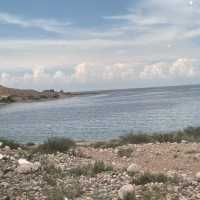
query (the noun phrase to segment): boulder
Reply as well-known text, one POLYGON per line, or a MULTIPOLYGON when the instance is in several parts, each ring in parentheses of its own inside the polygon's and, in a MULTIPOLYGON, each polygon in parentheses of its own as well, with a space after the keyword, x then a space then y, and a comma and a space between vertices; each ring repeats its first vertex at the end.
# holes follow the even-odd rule
POLYGON ((133 185, 129 184, 127 185, 123 185, 125 186, 121 187, 118 193, 119 197, 121 200, 134 199, 135 195, 135 191, 133 185))
POLYGON ((38 162, 33 162, 35 163, 30 162, 25 159, 19 159, 18 161, 18 165, 17 169, 16 169, 18 173, 25 174, 37 171, 38 170, 41 168, 41 164, 38 162))
POLYGON ((8 146, 5 146, 4 149, 6 151, 10 151, 12 149, 8 146))
POLYGON ((4 157, 4 155, 0 154, 0 159, 1 161, 4 157))
POLYGON ((200 180, 200 172, 196 173, 196 178, 199 182, 200 180))
POLYGON ((141 167, 138 165, 134 163, 132 164, 127 168, 127 172, 132 174, 139 173, 141 171, 141 167))

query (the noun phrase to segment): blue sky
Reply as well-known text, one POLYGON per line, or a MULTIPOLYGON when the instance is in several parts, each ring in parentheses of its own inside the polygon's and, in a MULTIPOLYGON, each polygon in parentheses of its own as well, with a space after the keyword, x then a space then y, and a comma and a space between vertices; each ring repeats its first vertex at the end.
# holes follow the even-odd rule
POLYGON ((5 1, 0 1, 0 83, 12 87, 43 89, 53 87, 57 89, 78 90, 122 88, 156 86, 198 83, 200 73, 199 66, 200 24, 199 20, 200 16, 200 2, 197 0, 169 0, 165 2, 161 0, 88 0, 81 1, 75 0, 60 0, 56 1, 38 0, 7 0, 5 1))

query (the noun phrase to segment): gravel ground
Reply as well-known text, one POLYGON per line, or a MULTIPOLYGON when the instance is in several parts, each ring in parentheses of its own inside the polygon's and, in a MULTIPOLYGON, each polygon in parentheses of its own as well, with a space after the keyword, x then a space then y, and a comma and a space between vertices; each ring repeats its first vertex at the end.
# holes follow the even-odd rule
POLYGON ((144 200, 158 199, 163 200, 196 200, 200 199, 200 144, 184 142, 180 144, 174 143, 152 144, 128 145, 115 148, 103 149, 100 148, 96 149, 89 146, 79 146, 74 150, 67 153, 45 154, 37 153, 31 156, 29 149, 24 150, 20 148, 13 150, 8 147, 0 148, 0 200, 31 200, 35 199, 46 200, 74 199, 81 200, 118 200, 123 192, 128 192, 121 187, 129 185, 135 194, 133 199, 144 200), (146 183, 146 179, 142 182, 137 184, 133 181, 144 175, 147 172, 154 175, 162 173, 163 177, 170 177, 169 181, 162 181, 160 177, 155 180, 151 177, 146 183), (93 166, 100 161, 104 164, 95 171, 93 166))

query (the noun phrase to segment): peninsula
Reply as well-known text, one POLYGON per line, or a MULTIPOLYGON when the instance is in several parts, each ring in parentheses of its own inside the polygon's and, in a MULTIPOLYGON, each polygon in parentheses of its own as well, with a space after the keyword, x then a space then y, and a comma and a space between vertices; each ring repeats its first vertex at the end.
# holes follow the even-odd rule
POLYGON ((47 100, 60 99, 62 98, 75 96, 82 95, 86 95, 95 94, 98 92, 65 92, 61 90, 62 91, 56 91, 53 89, 46 90, 42 91, 30 90, 26 89, 18 89, 10 88, 0 85, 0 103, 5 103, 22 102, 41 101, 47 100))

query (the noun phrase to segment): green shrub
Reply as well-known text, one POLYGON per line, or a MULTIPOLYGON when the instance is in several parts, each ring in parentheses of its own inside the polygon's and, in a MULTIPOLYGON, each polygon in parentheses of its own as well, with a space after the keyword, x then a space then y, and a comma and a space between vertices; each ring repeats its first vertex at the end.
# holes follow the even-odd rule
POLYGON ((38 148, 34 150, 37 152, 46 153, 52 154, 51 153, 61 152, 65 153, 70 150, 70 149, 75 147, 75 142, 72 140, 67 138, 57 137, 53 137, 51 138, 50 138, 45 142, 37 147, 38 148))
POLYGON ((118 155, 121 157, 130 157, 132 155, 133 149, 131 148, 122 148, 122 147, 118 149, 118 155))
POLYGON ((21 146, 19 145, 21 144, 19 144, 13 140, 6 139, 4 138, 0 138, 0 142, 2 143, 1 147, 9 146, 11 149, 16 149, 21 146))
POLYGON ((151 135, 140 133, 136 134, 128 134, 120 137, 121 143, 126 144, 135 144, 148 143, 153 142, 151 135))
POLYGON ((108 166, 102 161, 97 161, 93 164, 94 165, 90 164, 83 166, 79 166, 75 168, 73 168, 69 170, 69 174, 73 176, 82 176, 80 175, 88 176, 92 176, 92 177, 99 173, 107 171, 111 171, 113 170, 112 166, 108 166))
POLYGON ((117 139, 112 139, 114 140, 106 141, 100 141, 96 142, 91 145, 93 148, 104 148, 102 149, 109 148, 114 148, 122 145, 121 141, 117 139))
POLYGON ((177 183, 178 181, 177 177, 169 177, 165 175, 160 173, 161 174, 153 174, 146 172, 148 173, 145 173, 141 175, 137 176, 133 178, 132 183, 136 185, 144 185, 150 183, 177 183))
POLYGON ((50 190, 46 193, 48 193, 48 200, 65 200, 65 197, 63 192, 61 188, 57 187, 53 188, 55 189, 50 190))
POLYGON ((45 172, 43 176, 43 178, 47 183, 48 185, 55 186, 57 183, 57 179, 59 179, 63 177, 65 175, 63 171, 60 167, 57 167, 52 163, 45 160, 42 164, 43 166, 44 172, 45 172))
POLYGON ((155 185, 149 188, 144 186, 143 185, 141 192, 141 199, 144 200, 164 200, 168 199, 175 200, 179 200, 179 193, 175 193, 170 190, 169 189, 167 185, 165 184, 166 185, 158 186, 155 185), (170 195, 171 194, 173 195, 170 195))
POLYGON ((181 131, 172 132, 166 133, 154 133, 149 134, 141 133, 135 134, 131 133, 120 137, 119 140, 121 141, 118 143, 123 144, 133 144, 152 143, 157 143, 155 142, 165 143, 167 142, 172 143, 177 142, 175 143, 180 143, 184 140, 190 142, 200 142, 200 127, 195 128, 191 127, 189 127, 181 131))
POLYGON ((127 194, 127 196, 125 198, 125 200, 136 200, 136 196, 135 193, 131 193, 127 194))
POLYGON ((35 143, 31 142, 29 142, 25 145, 29 147, 35 146, 35 143))
POLYGON ((124 145, 129 144, 137 144, 154 143, 158 142, 161 143, 165 143, 167 142, 172 143, 177 142, 175 143, 180 143, 184 140, 190 142, 200 142, 200 127, 192 128, 194 127, 189 127, 181 131, 177 131, 166 133, 131 133, 124 135, 120 136, 118 139, 114 139, 109 141, 100 141, 93 144, 92 143, 92 147, 97 148, 113 148, 124 145))
POLYGON ((82 194, 82 190, 79 180, 75 179, 74 179, 70 181, 69 182, 66 186, 66 183, 63 187, 63 190, 65 194, 66 197, 70 199, 74 199, 78 197, 82 194))
POLYGON ((106 164, 102 161, 96 161, 94 164, 93 169, 92 169, 94 174, 96 174, 106 171, 111 171, 114 169, 110 166, 104 165, 106 164))
POLYGON ((74 199, 78 197, 82 194, 82 191, 81 186, 79 181, 75 179, 71 180, 67 180, 69 181, 66 183, 59 183, 58 185, 47 191, 48 195, 48 200, 65 200, 65 198, 74 199))

